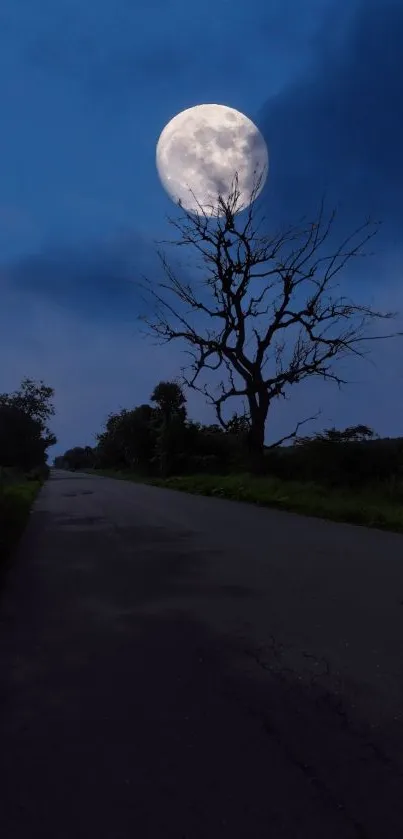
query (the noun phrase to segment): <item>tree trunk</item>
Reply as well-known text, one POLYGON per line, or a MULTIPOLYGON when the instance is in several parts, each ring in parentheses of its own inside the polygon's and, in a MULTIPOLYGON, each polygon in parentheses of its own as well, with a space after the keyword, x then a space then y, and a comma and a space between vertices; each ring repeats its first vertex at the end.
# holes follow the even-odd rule
POLYGON ((264 429, 257 427, 252 427, 250 430, 248 440, 248 444, 249 466, 252 473, 258 475, 263 473, 263 469, 264 463, 263 464, 264 442, 264 429))
POLYGON ((269 404, 266 395, 261 395, 258 403, 255 396, 249 399, 251 425, 248 435, 249 466, 252 473, 258 475, 264 474, 264 449, 265 427, 268 411, 269 404))

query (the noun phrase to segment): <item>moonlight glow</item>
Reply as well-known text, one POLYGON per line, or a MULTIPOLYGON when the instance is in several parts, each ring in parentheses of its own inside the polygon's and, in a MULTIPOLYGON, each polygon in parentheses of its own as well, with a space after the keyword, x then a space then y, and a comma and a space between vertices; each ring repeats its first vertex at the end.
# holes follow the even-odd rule
POLYGON ((268 168, 268 151, 263 136, 251 120, 239 111, 223 105, 213 104, 204 104, 187 109, 178 114, 165 126, 158 140, 156 152, 156 164, 162 184, 175 203, 180 200, 184 208, 190 212, 200 211, 199 203, 207 215, 217 215, 217 198, 220 193, 225 200, 229 194, 234 176, 238 172, 238 187, 240 192, 239 209, 247 207, 251 201, 251 192, 258 176, 262 176, 259 188, 254 197, 259 194, 264 185, 268 168))

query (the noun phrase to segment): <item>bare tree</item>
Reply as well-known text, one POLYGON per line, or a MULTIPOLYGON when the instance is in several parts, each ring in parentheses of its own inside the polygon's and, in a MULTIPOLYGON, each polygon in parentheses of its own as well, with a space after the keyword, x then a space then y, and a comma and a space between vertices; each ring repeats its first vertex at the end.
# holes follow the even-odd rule
MULTIPOLYGON (((226 429, 228 422, 223 415, 224 406, 231 397, 244 397, 248 405, 250 421, 249 442, 253 461, 257 468, 262 461, 266 421, 271 403, 280 396, 286 398, 285 388, 312 376, 335 382, 339 387, 347 382, 334 369, 334 362, 348 355, 366 357, 362 342, 402 335, 374 335, 368 328, 372 320, 394 318, 397 313, 375 311, 367 306, 356 304, 343 295, 334 295, 333 279, 352 257, 364 256, 363 247, 377 232, 379 224, 368 220, 328 255, 322 252, 336 215, 334 210, 325 221, 323 200, 316 221, 301 223, 271 237, 259 232, 262 221, 255 225, 254 201, 259 190, 260 179, 255 183, 244 223, 236 225, 235 215, 242 209, 237 174, 227 199, 219 195, 216 210, 212 206, 210 216, 200 204, 196 213, 185 212, 181 220, 168 220, 180 233, 179 241, 158 243, 192 247, 202 256, 203 279, 199 282, 179 279, 169 264, 163 251, 158 251, 164 273, 164 280, 156 284, 146 278, 144 286, 153 301, 153 317, 141 316, 149 333, 163 343, 182 339, 188 346, 192 364, 182 369, 183 382, 189 387, 202 392, 214 407, 221 426, 226 429), (199 380, 203 371, 224 371, 224 378, 216 388, 199 380), (292 326, 296 332, 289 358, 285 363, 288 336, 292 338, 292 326)), ((273 446, 296 437, 299 427, 315 415, 299 422, 294 430, 277 441, 273 446)))

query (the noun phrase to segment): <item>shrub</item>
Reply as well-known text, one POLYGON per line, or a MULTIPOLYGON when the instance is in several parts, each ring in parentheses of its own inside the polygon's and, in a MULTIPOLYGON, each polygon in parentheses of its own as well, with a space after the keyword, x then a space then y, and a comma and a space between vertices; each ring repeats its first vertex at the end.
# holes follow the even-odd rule
POLYGON ((30 470, 27 474, 27 479, 30 481, 38 481, 42 483, 46 481, 49 477, 50 473, 50 467, 46 464, 41 464, 43 465, 37 466, 30 470))
POLYGON ((0 489, 10 485, 23 482, 25 479, 24 473, 21 470, 14 467, 10 467, 0 466, 0 489))
POLYGON ((11 551, 17 542, 26 523, 31 506, 40 487, 40 482, 36 481, 21 483, 11 483, 7 486, 0 487, 0 566, 8 557, 11 551))

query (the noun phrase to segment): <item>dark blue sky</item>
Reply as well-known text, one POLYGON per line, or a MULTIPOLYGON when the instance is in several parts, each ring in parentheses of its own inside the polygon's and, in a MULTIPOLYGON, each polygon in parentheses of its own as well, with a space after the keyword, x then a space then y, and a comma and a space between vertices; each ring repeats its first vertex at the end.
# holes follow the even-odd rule
MULTIPOLYGON (((139 4, 123 0, 57 0, 3 0, 0 12, 0 254, 0 391, 14 390, 24 375, 42 379, 55 387, 57 412, 53 427, 60 440, 55 453, 75 444, 91 444, 109 411, 146 402, 157 381, 176 375, 184 359, 179 346, 160 349, 139 336, 136 279, 143 273, 158 275, 154 241, 169 234, 166 217, 177 212, 160 185, 155 166, 155 145, 163 126, 181 109, 205 102, 225 103, 244 112, 260 126, 270 149, 270 171, 263 197, 264 212, 274 223, 293 222, 313 211, 325 189, 328 202, 339 205, 337 231, 354 230, 370 212, 384 224, 375 244, 377 256, 345 275, 347 292, 377 307, 403 311, 402 279, 403 183, 403 4, 398 0, 215 0, 194 5, 183 0, 152 0, 139 4)), ((316 381, 297 387, 289 401, 273 407, 267 434, 269 441, 291 430, 297 419, 323 408, 322 419, 308 430, 365 422, 385 436, 403 434, 403 345, 400 340, 373 344, 375 366, 364 362, 343 367, 355 382, 342 391, 316 381)), ((206 421, 214 418, 201 398, 189 396, 190 415, 206 421)))

